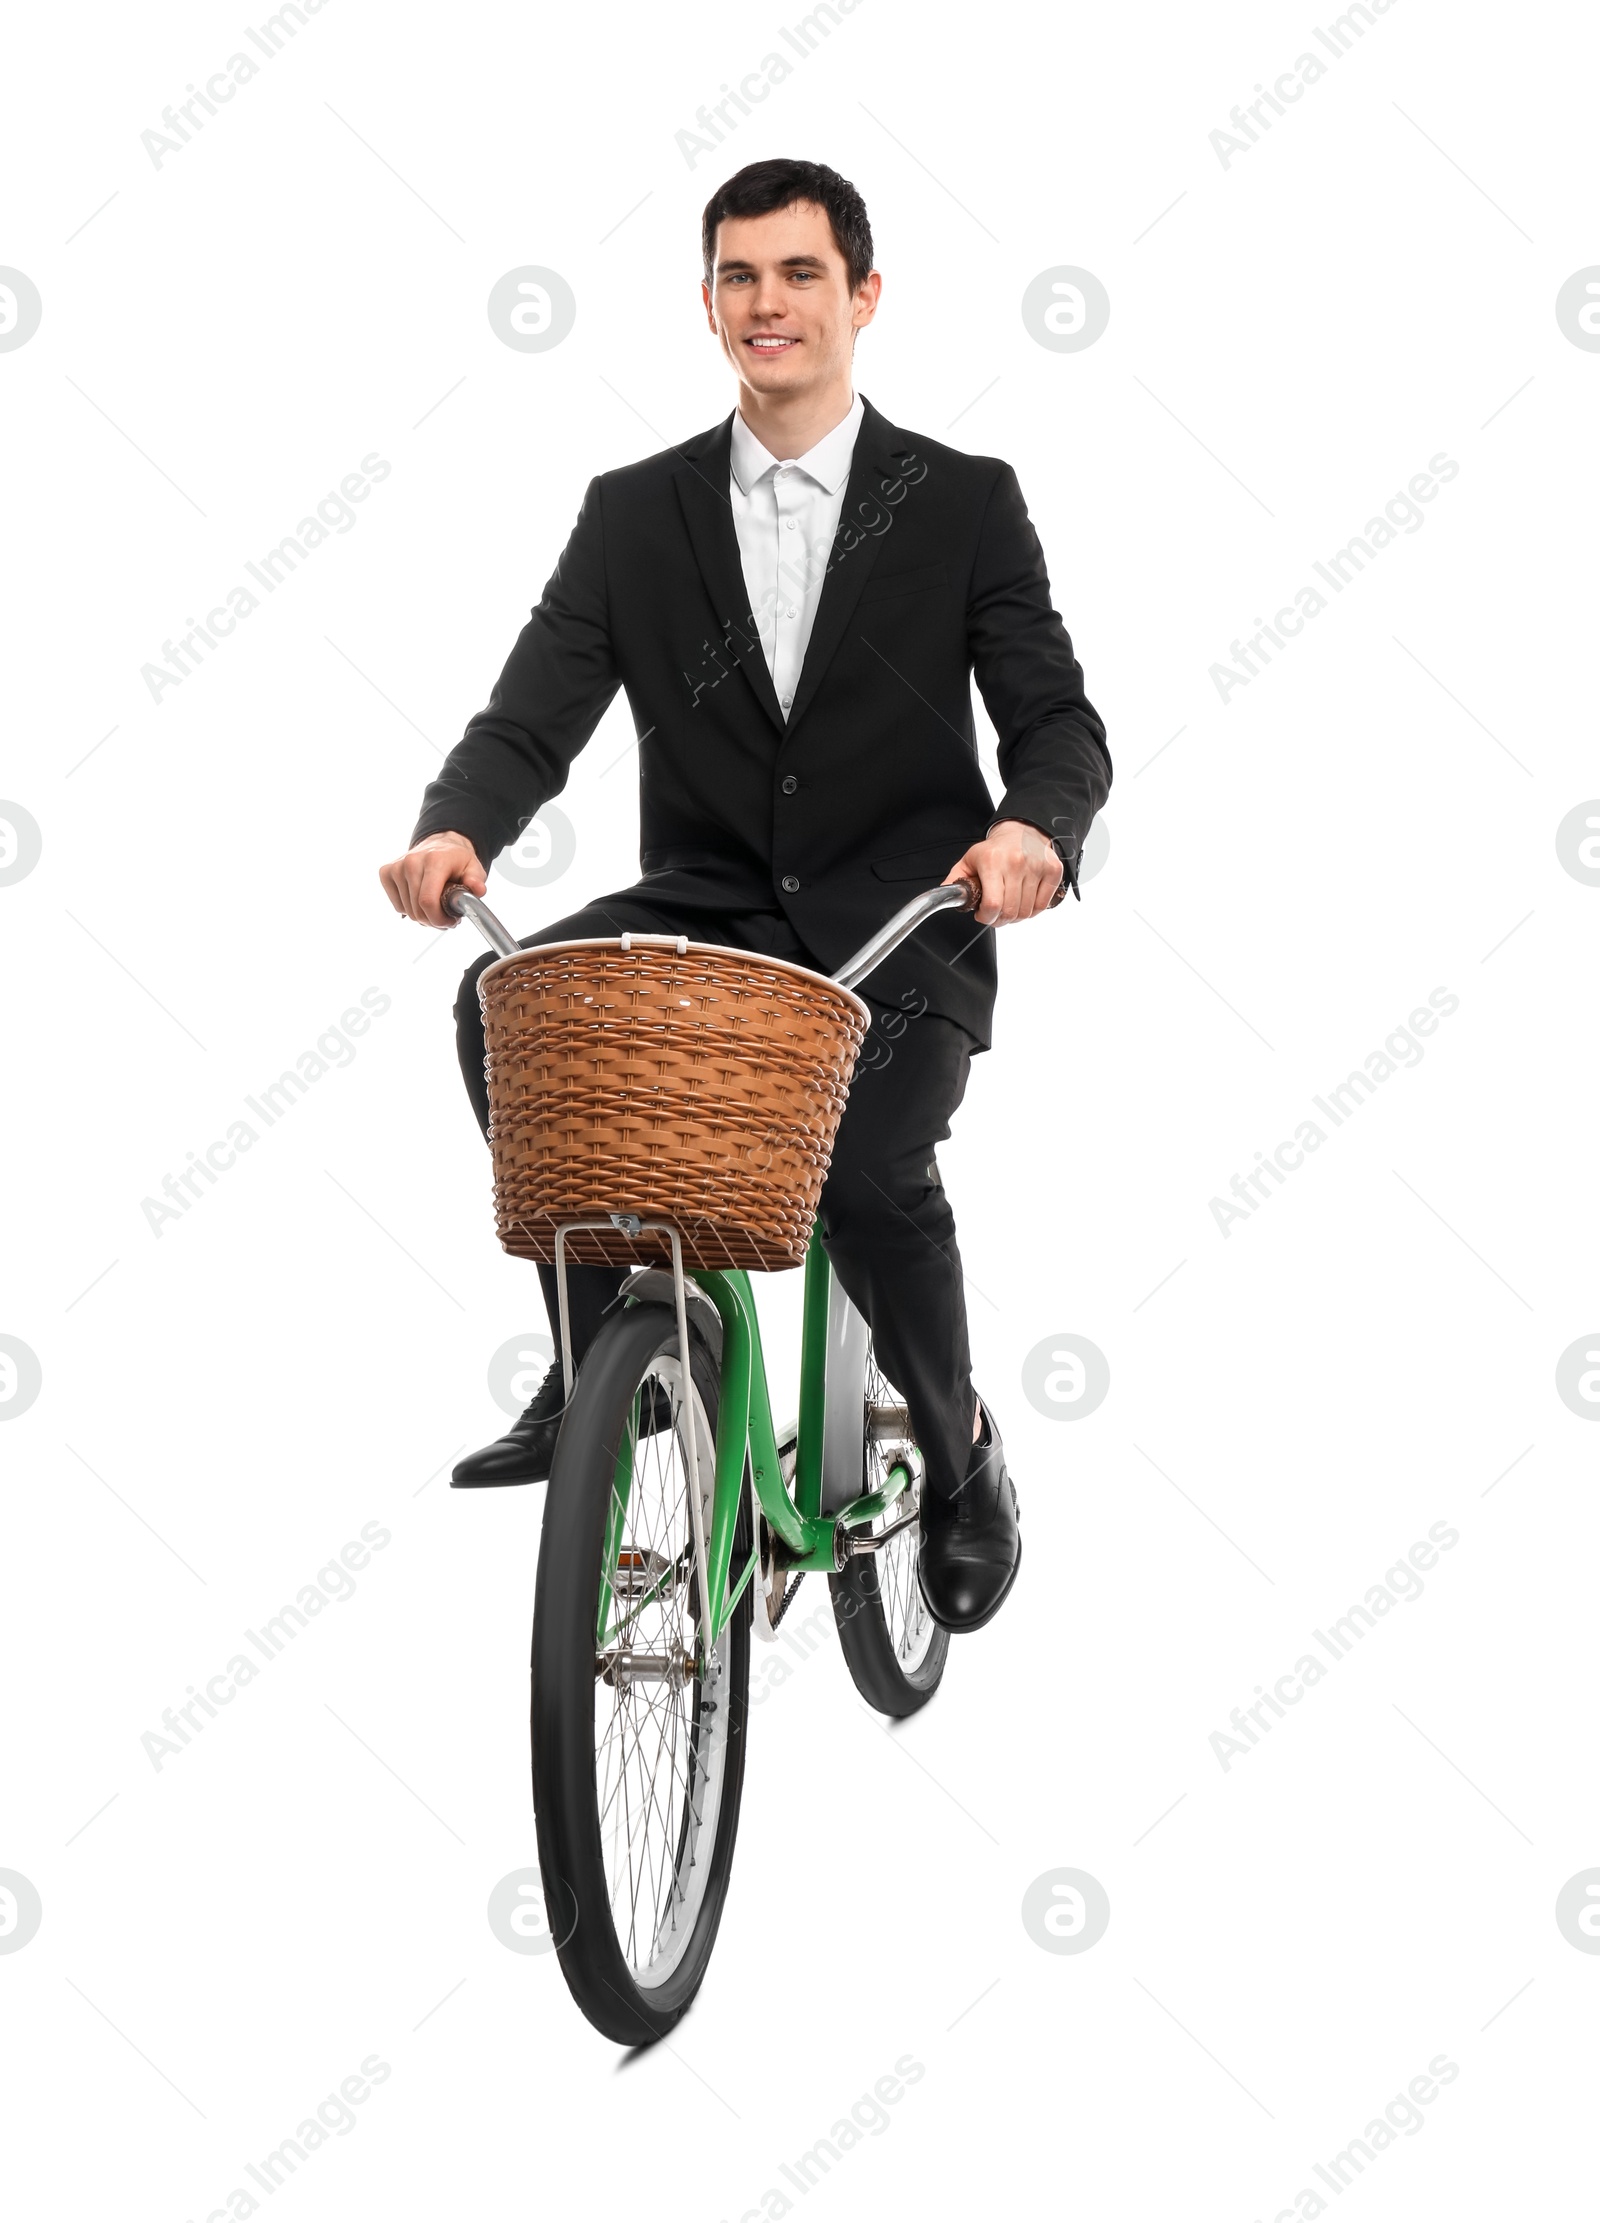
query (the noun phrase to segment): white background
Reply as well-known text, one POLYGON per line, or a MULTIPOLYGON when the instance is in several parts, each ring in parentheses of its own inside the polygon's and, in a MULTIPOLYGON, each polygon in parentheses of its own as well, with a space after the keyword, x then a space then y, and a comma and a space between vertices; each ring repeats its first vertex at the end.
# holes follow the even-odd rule
MULTIPOLYGON (((229 8, 30 10, 10 30, 0 258, 40 289, 41 329, 1 361, 8 692, 3 793, 43 830, 38 869, 0 892, 9 1149, 0 1328, 37 1354, 43 1390, 4 1430, 5 1761, 0 1857, 41 1895, 39 1934, 0 1963, 0 2070, 19 2215, 203 2219, 371 2053, 392 2075, 273 2200, 284 2214, 756 2213, 960 2214, 985 2197, 1112 2218, 1312 2215, 1325 2164, 1441 2053, 1460 2073, 1349 2193, 1367 2218, 1555 2212, 1589 2180, 1596 1961, 1557 1930, 1556 1891, 1600 1858, 1592 1730, 1597 1431, 1556 1395, 1557 1358, 1600 1324, 1592 1163, 1596 890, 1562 868, 1556 826, 1600 790, 1592 689, 1595 356, 1557 328, 1557 288, 1600 255, 1593 169, 1594 28, 1580 9, 1396 4, 1335 64, 1305 8, 962 9, 865 0, 721 148, 689 165, 674 135, 779 44, 777 9, 425 10, 332 0, 189 145, 154 167, 139 136, 246 42, 229 8), (505 1425, 485 1383, 490 1354, 544 1324, 532 1273, 494 1245, 485 1157, 455 1073, 448 1007, 469 946, 397 921, 375 880, 549 575, 588 478, 716 421, 732 398, 698 305, 698 210, 727 171, 767 153, 825 159, 865 192, 886 287, 857 381, 894 422, 1015 463, 1116 761, 1106 864, 1066 909, 1004 936, 998 1030, 943 1159, 968 1261, 977 1382, 998 1410, 1021 1497, 1027 1557, 1005 1614, 956 1648, 937 1703, 892 1734, 858 1703, 810 1584, 811 1656, 758 1651, 744 1820, 722 1936, 698 2005, 666 2046, 627 2061, 570 2004, 554 1958, 507 1952, 484 1915, 493 1884, 534 1858, 526 1747, 528 1625, 543 1492, 450 1493, 449 1462, 505 1425), (139 673, 371 452, 393 465, 356 517, 158 706, 139 673), (1208 672, 1441 450, 1460 474, 1274 664, 1224 705, 1208 672), (392 1541, 284 1655, 158 1772, 140 1739, 370 1521, 392 1541), (392 1003, 339 1069, 157 1236, 140 1208, 370 986, 392 1003), (1209 1206, 1439 987, 1460 1008, 1318 1153, 1224 1237, 1209 1206), (1327 1678, 1226 1771, 1208 1741, 1438 1522, 1460 1540, 1327 1678), (484 315, 494 280, 528 262, 568 278, 578 321, 552 352, 512 352, 484 315), (1028 281, 1066 263, 1105 283, 1110 329, 1080 354, 1038 346, 1019 315, 1028 281), (1112 1920, 1088 1953, 1043 1952, 1022 1925, 1026 1887, 1062 1866, 1099 1879, 1112 1920), (1110 1395, 1069 1425, 1024 1399, 1024 1358, 1064 1332, 1107 1354, 1110 1395), (780 2174, 907 2053, 926 2073, 808 2194, 780 2174), (1329 73, 1226 169, 1207 137, 1306 51, 1329 73)), ((518 933, 633 875, 633 732, 618 702, 563 795, 578 858, 556 886, 490 892, 518 933)), ((796 1287, 770 1284, 771 1341, 786 1353, 796 1287)))

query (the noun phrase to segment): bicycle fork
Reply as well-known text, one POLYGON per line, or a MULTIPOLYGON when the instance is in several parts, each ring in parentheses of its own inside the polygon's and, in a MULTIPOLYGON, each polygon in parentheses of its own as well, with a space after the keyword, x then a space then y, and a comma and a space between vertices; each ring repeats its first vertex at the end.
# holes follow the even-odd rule
MULTIPOLYGON (((711 1592, 703 1498, 707 1474, 715 1475, 715 1446, 703 1462, 687 1325, 687 1303, 680 1234, 670 1221, 648 1221, 632 1213, 610 1213, 603 1219, 568 1220, 558 1223, 555 1230, 555 1262, 565 1401, 570 1402, 575 1378, 571 1341, 567 1279, 566 1243, 568 1236, 582 1231, 619 1230, 632 1240, 647 1232, 663 1234, 670 1243, 683 1403, 687 1420, 693 1477, 689 1495, 692 1539, 699 1587, 701 1656, 709 1661, 715 1626, 711 1592)), ((612 1517, 607 1532, 621 1523, 614 1484, 612 1517)), ((608 1610, 608 1599, 602 1595, 602 1611, 608 1610)), ((614 1550, 608 1557, 608 1566, 615 1564, 614 1550)))

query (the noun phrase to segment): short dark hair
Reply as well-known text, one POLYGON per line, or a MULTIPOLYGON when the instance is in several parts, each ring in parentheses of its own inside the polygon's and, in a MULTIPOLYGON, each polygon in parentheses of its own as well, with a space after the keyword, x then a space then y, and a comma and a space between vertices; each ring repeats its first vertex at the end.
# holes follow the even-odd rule
POLYGON ((751 163, 722 184, 707 203, 701 222, 705 281, 713 284, 717 230, 724 218, 760 216, 805 201, 821 207, 828 217, 834 242, 846 262, 849 290, 856 291, 873 268, 873 241, 865 203, 853 184, 825 164, 778 158, 751 163))

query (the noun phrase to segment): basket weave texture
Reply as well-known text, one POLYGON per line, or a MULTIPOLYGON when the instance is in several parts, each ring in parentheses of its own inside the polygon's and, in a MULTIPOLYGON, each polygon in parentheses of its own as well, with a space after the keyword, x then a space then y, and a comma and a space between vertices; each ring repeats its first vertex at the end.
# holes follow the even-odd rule
MULTIPOLYGON (((853 995, 820 975, 743 951, 634 935, 626 948, 617 940, 547 944, 498 962, 480 976, 498 1234, 507 1253, 550 1263, 558 1221, 629 1213, 678 1225, 686 1266, 775 1269, 802 1264, 868 1014, 853 995)), ((634 1265, 669 1259, 664 1238, 601 1229, 568 1237, 566 1255, 577 1262, 634 1265)))

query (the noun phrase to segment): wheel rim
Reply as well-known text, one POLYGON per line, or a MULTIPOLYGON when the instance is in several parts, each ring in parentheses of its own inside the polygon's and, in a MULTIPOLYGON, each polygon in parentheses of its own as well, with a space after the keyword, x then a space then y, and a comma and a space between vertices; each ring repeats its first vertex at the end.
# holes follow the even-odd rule
MULTIPOLYGON (((618 1944, 636 1984, 656 1989, 674 1975, 693 1937, 708 1883, 725 1776, 729 1721, 731 1623, 713 1648, 704 1676, 696 1675, 698 1580, 695 1570, 689 1492, 695 1472, 679 1360, 664 1355, 652 1361, 633 1400, 619 1472, 629 1477, 625 1494, 615 1485, 600 1567, 613 1592, 595 1659, 595 1784, 608 1896, 618 1944), (640 1424, 659 1390, 670 1403, 673 1425, 651 1432, 640 1424)), ((703 1517, 709 1528, 712 1428, 693 1384, 703 1517)))
MULTIPOLYGON (((916 1577, 920 1524, 911 1521, 872 1556, 888 1640, 901 1673, 912 1676, 924 1663, 938 1636, 938 1625, 927 1612, 916 1577)), ((870 1492, 885 1487, 891 1465, 913 1447, 877 1437, 870 1424, 873 1408, 897 1405, 899 1401, 874 1361, 869 1356, 866 1381, 867 1425, 864 1431, 864 1489, 870 1492)), ((921 1474, 872 1526, 876 1534, 903 1518, 910 1504, 920 1504, 921 1474)), ((912 1461, 914 1474, 922 1462, 912 1461)))

